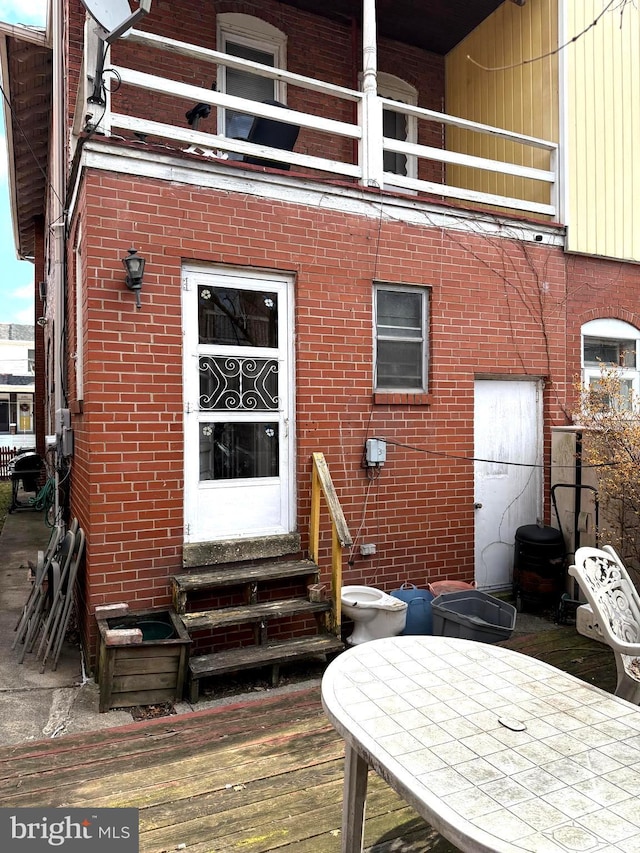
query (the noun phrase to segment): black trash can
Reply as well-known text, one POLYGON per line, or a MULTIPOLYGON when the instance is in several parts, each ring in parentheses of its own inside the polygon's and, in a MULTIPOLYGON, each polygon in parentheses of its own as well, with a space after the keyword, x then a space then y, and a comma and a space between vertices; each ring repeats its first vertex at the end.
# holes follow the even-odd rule
POLYGON ((518 611, 527 603, 534 605, 542 605, 546 603, 556 603, 564 591, 566 570, 566 549, 562 532, 554 527, 532 524, 519 527, 515 534, 513 578, 513 591, 518 611))

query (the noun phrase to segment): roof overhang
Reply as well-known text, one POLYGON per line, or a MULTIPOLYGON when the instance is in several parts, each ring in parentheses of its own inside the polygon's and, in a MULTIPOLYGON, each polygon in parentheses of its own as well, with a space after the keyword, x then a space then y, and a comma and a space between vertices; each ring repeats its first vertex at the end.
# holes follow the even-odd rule
MULTIPOLYGON (((523 0, 375 0, 378 35, 443 55, 447 53, 461 41, 500 6, 505 2, 515 2, 523 6, 523 0)), ((350 21, 361 24, 363 0, 282 0, 288 5, 337 20, 350 21)))
POLYGON ((3 103, 8 164, 8 179, 16 256, 21 259, 32 259, 35 253, 35 222, 45 214, 52 101, 52 52, 44 29, 0 22, 0 76, 4 94, 3 103))

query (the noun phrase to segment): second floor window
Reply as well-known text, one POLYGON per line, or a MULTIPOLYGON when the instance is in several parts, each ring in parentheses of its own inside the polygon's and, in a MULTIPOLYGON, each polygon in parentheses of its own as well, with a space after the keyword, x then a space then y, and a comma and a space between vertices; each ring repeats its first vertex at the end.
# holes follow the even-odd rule
POLYGON ((380 391, 409 391, 415 393, 427 393, 428 341, 428 289, 398 285, 379 285, 374 290, 375 340, 375 390, 380 391))
MULTIPOLYGON (((383 133, 385 137, 413 143, 417 142, 417 118, 393 110, 383 109, 383 133)), ((417 90, 407 82, 393 75, 380 72, 378 76, 378 93, 381 97, 411 105, 417 105, 417 90)), ((385 151, 383 155, 383 166, 385 171, 413 178, 417 178, 417 166, 416 157, 389 151, 385 151)))
MULTIPOLYGON (((285 68, 286 38, 280 31, 260 19, 243 14, 227 13, 218 16, 218 47, 221 52, 263 65, 279 68, 285 68)), ((217 89, 228 94, 259 102, 275 100, 285 102, 285 85, 247 70, 220 66, 218 72, 217 89)), ((222 133, 228 137, 246 139, 253 121, 253 116, 237 111, 220 109, 218 125, 222 133)))

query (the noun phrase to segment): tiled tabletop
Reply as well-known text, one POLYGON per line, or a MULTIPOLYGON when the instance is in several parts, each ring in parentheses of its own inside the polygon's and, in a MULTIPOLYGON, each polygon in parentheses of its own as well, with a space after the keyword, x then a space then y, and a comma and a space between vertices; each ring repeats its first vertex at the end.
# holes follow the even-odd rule
POLYGON ((640 708, 532 658, 498 646, 450 638, 426 636, 405 636, 367 642, 342 654, 327 667, 322 684, 323 705, 329 717, 363 767, 362 759, 392 785, 430 824, 464 851, 533 851, 537 853, 640 853, 640 708))

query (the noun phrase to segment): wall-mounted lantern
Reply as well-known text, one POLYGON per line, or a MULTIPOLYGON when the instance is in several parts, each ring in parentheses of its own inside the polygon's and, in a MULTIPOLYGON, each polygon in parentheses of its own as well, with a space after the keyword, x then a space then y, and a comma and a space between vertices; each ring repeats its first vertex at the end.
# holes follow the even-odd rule
POLYGON ((128 256, 123 259, 122 262, 127 272, 126 279, 126 286, 135 293, 136 299, 136 308, 141 309, 140 295, 143 279, 145 264, 145 259, 137 254, 135 247, 128 250, 128 256))

